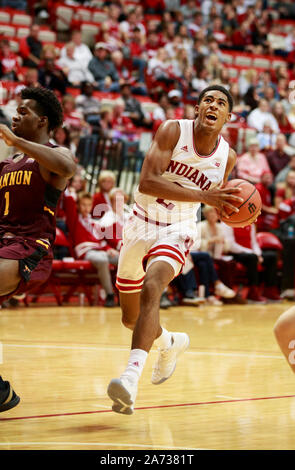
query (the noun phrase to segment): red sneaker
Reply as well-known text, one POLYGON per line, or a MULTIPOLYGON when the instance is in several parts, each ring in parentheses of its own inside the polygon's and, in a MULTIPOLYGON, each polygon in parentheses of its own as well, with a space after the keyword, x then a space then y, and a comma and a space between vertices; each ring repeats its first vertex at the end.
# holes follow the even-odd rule
POLYGON ((257 286, 250 286, 247 297, 248 300, 261 303, 266 303, 267 299, 264 297, 260 295, 259 291, 257 286))
POLYGON ((278 288, 274 286, 272 287, 265 287, 263 293, 266 298, 272 300, 276 301, 280 301, 281 299, 278 290, 278 288))

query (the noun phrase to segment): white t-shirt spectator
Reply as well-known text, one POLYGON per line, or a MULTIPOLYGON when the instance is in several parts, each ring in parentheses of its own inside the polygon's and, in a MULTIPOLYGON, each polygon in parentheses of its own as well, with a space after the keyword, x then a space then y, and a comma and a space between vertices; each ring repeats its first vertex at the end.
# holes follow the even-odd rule
POLYGON ((274 133, 279 133, 280 131, 276 118, 269 112, 265 112, 261 111, 258 107, 251 112, 250 113, 247 119, 247 122, 249 126, 255 128, 257 131, 262 132, 264 127, 265 123, 269 122, 270 125, 274 133))

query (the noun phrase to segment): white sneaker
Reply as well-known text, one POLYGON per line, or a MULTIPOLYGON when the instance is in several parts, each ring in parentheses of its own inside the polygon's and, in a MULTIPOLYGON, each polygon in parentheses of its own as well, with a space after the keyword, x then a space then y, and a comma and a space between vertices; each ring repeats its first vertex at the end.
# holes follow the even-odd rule
POLYGON ((113 401, 112 410, 118 413, 130 415, 133 414, 134 409, 134 405, 137 393, 137 383, 130 380, 126 377, 122 377, 118 379, 112 379, 108 387, 107 391, 108 395, 113 401))
POLYGON ((293 299, 295 296, 295 290, 293 289, 288 289, 284 290, 280 296, 283 299, 293 299))
POLYGON ((216 286, 214 291, 215 295, 225 298, 231 298, 235 297, 236 294, 234 290, 231 289, 226 286, 221 282, 219 282, 216 286))
POLYGON ((173 344, 167 349, 163 350, 159 350, 159 353, 157 361, 154 366, 151 381, 154 384, 160 384, 167 380, 173 373, 176 366, 176 362, 178 355, 185 351, 189 345, 189 336, 185 333, 171 333, 173 344))
POLYGON ((206 303, 210 305, 216 306, 220 306, 223 305, 223 302, 219 300, 214 296, 210 296, 206 299, 206 303))

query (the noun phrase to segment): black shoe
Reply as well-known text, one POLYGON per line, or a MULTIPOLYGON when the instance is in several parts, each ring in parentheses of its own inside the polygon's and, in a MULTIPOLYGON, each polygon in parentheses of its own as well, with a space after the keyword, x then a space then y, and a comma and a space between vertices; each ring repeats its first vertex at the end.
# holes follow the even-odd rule
POLYGON ((160 308, 162 309, 166 309, 172 306, 173 306, 173 304, 169 299, 166 293, 167 292, 164 292, 161 297, 160 304, 160 308))
MULTIPOLYGON (((20 401, 20 399, 16 394, 8 381, 2 381, 2 385, 4 382, 5 388, 1 388, 0 391, 0 412, 3 412, 8 410, 16 406, 20 401)), ((2 380, 1 376, 0 379, 2 380)))
POLYGON ((114 299, 114 294, 108 294, 105 301, 104 306, 105 307, 109 308, 117 306, 116 305, 116 303, 114 299))

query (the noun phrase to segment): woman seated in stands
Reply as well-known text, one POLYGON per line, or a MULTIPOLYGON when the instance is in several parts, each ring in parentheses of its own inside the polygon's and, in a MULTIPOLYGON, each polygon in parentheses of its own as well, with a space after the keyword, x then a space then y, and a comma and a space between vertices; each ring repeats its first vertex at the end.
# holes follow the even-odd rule
POLYGON ((234 228, 222 223, 223 232, 228 244, 228 251, 234 258, 238 262, 242 264, 246 267, 249 288, 247 296, 248 300, 256 302, 265 302, 267 299, 272 300, 280 300, 278 291, 277 268, 277 252, 269 250, 261 250, 256 239, 256 230, 254 224, 241 228, 234 228), (263 274, 264 286, 263 297, 259 291, 259 279, 258 266, 260 263, 264 268, 263 274))
POLYGON ((233 299, 236 295, 235 291, 229 288, 222 283, 219 278, 215 268, 213 258, 206 252, 191 251, 184 268, 184 274, 181 274, 173 281, 183 297, 181 301, 185 304, 197 304, 205 301, 208 305, 223 305, 222 299, 233 299), (194 268, 198 270, 199 286, 204 286, 204 292, 198 298, 195 293, 197 287, 197 283, 194 268), (211 292, 211 286, 213 288, 214 296, 211 292), (221 296, 222 300, 217 299, 221 296))
POLYGON ((116 179, 115 175, 112 171, 104 170, 100 172, 98 179, 98 185, 97 187, 98 191, 94 194, 93 198, 92 213, 95 218, 101 218, 105 213, 107 208, 111 209, 111 202, 109 196, 111 190, 115 187, 116 179))

